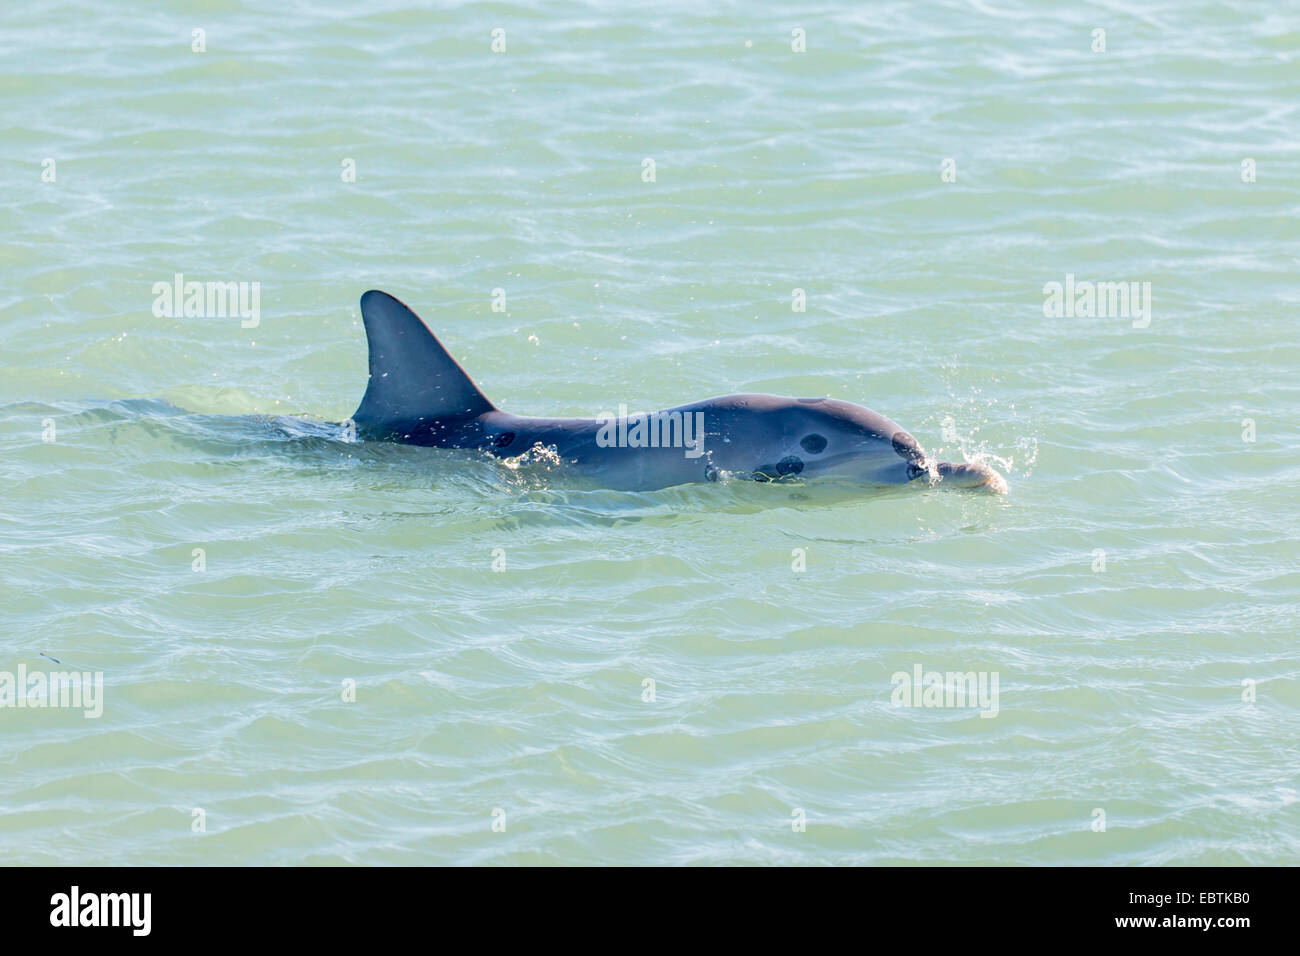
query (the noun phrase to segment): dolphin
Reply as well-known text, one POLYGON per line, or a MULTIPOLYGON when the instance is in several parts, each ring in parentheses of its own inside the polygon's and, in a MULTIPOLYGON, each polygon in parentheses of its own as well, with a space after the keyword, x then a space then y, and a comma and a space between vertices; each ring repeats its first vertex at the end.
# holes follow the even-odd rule
POLYGON ((543 455, 616 490, 650 490, 729 477, 761 481, 829 475, 873 485, 901 485, 920 481, 1006 493, 1006 479, 986 465, 931 461, 913 436, 888 418, 857 404, 829 398, 790 398, 767 394, 730 394, 660 411, 628 415, 624 409, 594 419, 525 417, 502 411, 488 400, 415 312, 394 296, 373 289, 361 296, 360 305, 368 341, 370 378, 362 401, 352 416, 359 437, 433 447, 479 450, 497 458, 515 458, 527 453, 543 455))

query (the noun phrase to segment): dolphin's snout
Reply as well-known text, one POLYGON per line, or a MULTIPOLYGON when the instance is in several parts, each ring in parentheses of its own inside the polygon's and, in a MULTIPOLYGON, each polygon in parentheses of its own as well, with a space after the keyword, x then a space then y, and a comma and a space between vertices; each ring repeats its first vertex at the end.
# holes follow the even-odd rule
POLYGON ((957 464, 949 462, 939 462, 937 468, 940 478, 945 482, 952 482, 959 487, 985 487, 994 493, 1005 494, 1008 490, 1008 485, 1004 477, 992 468, 981 463, 957 464))
POLYGON ((923 451, 914 437, 903 431, 898 431, 891 438, 892 447, 896 453, 910 463, 919 463, 923 461, 925 456, 923 451))

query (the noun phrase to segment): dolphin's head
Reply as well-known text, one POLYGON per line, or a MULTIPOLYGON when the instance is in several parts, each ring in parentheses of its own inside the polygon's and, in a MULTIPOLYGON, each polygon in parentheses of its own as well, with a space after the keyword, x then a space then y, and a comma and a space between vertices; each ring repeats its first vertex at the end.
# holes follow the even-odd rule
POLYGON ((894 422, 862 406, 833 399, 801 399, 789 405, 784 416, 780 461, 760 468, 763 473, 813 475, 830 474, 875 484, 895 485, 919 480, 949 482, 956 487, 979 487, 1004 494, 1008 485, 996 471, 983 464, 958 464, 931 461, 914 437, 894 422))

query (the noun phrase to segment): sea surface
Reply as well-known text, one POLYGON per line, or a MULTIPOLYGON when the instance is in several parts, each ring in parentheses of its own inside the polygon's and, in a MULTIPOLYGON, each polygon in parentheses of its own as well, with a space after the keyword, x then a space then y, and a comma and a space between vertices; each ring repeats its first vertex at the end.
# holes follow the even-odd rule
POLYGON ((102 674, 97 706, 36 707, 23 689, 0 699, 0 848, 8 864, 1300 864, 1300 9, 1293 4, 960 2, 779 4, 85 2, 0 6, 0 675, 102 674), (841 482, 717 483, 638 494, 600 490, 542 462, 515 468, 454 452, 349 441, 345 425, 365 387, 368 363, 357 298, 374 287, 410 302, 500 408, 551 417, 660 407, 742 390, 852 400, 894 418, 938 458, 987 461, 1008 477, 1008 496, 920 487, 883 491, 841 482), (176 277, 257 288, 256 317, 168 309, 155 290, 176 277), (1054 310, 1051 284, 1139 283, 1131 302, 1054 310), (958 699, 948 674, 972 674, 990 700, 958 699))

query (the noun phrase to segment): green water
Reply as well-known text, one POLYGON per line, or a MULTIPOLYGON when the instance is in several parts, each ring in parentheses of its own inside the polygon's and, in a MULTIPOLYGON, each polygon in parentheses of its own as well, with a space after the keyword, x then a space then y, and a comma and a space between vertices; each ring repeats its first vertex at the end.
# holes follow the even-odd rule
POLYGON ((79 1, 0 11, 0 481, 0 670, 103 672, 102 717, 71 708, 0 707, 0 839, 6 863, 1295 863, 1300 861, 1297 501, 1300 425, 1300 10, 1207 2, 1142 4, 926 3, 830 6, 518 3, 484 5, 175 3, 96 4, 79 1), (368 371, 356 300, 374 286, 411 302, 498 406, 523 414, 587 416, 618 407, 657 408, 739 390, 847 398, 896 419, 939 457, 989 461, 1009 477, 1010 495, 739 482, 628 495, 575 485, 560 469, 510 469, 434 450, 346 443, 342 431, 269 416, 342 422, 357 405, 368 371), (259 282, 259 321, 153 314, 155 282, 259 282), (921 671, 998 675, 997 709, 895 706, 893 674, 921 671), (1123 315, 1044 315, 1045 284, 1078 281, 1151 283, 1150 321, 1123 315))

